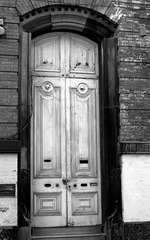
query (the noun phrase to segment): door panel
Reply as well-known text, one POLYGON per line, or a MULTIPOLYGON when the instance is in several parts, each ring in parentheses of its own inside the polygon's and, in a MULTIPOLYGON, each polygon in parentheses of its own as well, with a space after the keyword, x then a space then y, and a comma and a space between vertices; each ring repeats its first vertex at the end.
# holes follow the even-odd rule
POLYGON ((37 42, 35 42, 35 70, 40 71, 56 71, 56 72, 60 71, 61 64, 60 61, 60 55, 61 39, 59 35, 54 37, 49 38, 45 38, 37 42))
POLYGON ((62 76, 84 78, 97 78, 99 73, 98 68, 98 49, 97 44, 90 40, 82 36, 82 37, 76 34, 70 33, 65 33, 61 32, 63 33, 48 34, 34 40, 33 41, 32 67, 32 74, 34 75, 62 77, 62 76))
POLYGON ((66 186, 62 183, 62 179, 66 178, 66 157, 65 148, 66 150, 65 141, 65 79, 34 78, 33 83, 34 99, 33 103, 34 111, 34 117, 33 121, 34 127, 34 134, 33 139, 34 143, 33 148, 33 164, 32 168, 34 173, 33 178, 33 196, 32 201, 33 217, 32 221, 35 226, 66 226, 66 186))
POLYGON ((66 94, 67 110, 67 120, 69 117, 69 125, 67 128, 67 137, 68 141, 67 144, 68 148, 67 161, 67 170, 68 182, 67 186, 68 206, 68 225, 80 226, 85 225, 95 225, 101 223, 101 215, 100 211, 101 207, 100 204, 101 200, 100 187, 100 172, 97 170, 100 169, 99 141, 99 126, 98 128, 99 120, 98 97, 98 80, 72 79, 66 79, 66 92, 69 94, 66 94))
POLYGON ((73 36, 71 35, 69 40, 68 41, 70 44, 70 57, 69 55, 70 61, 70 73, 80 73, 85 74, 83 73, 90 74, 97 74, 95 73, 96 67, 96 58, 95 45, 86 39, 86 42, 85 39, 78 38, 75 36, 73 36))
POLYGON ((101 223, 101 198, 100 153, 99 104, 99 82, 96 77, 98 70, 97 45, 90 40, 75 34, 67 33, 54 33, 33 41, 34 62, 33 85, 33 113, 31 139, 32 144, 31 149, 32 189, 32 225, 38 227, 76 226, 91 225, 97 225, 101 223))
POLYGON ((97 80, 77 80, 73 79, 70 84, 70 111, 71 131, 70 129, 71 135, 70 139, 71 147, 71 155, 72 175, 75 177, 80 176, 84 176, 97 177, 97 140, 96 136, 97 132, 96 120, 97 106, 97 98, 96 100, 97 95, 96 90, 97 92, 97 80))
POLYGON ((35 154, 34 171, 34 176, 37 177, 43 176, 60 177, 61 175, 61 158, 62 160, 61 151, 61 131, 63 131, 63 127, 61 130, 61 124, 64 125, 64 122, 60 122, 65 119, 61 116, 65 114, 64 104, 64 100, 61 102, 61 96, 63 99, 64 93, 64 79, 59 80, 55 80, 55 82, 53 80, 47 81, 43 81, 42 79, 38 79, 38 82, 36 79, 34 86, 35 106, 34 132, 34 136, 36 140, 36 144, 35 148, 36 148, 35 154), (53 83, 54 82, 54 86, 53 83))

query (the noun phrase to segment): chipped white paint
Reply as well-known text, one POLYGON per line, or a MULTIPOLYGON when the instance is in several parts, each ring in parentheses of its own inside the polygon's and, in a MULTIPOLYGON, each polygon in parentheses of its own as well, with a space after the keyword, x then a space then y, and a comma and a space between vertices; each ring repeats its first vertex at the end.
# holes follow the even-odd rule
POLYGON ((0 226, 17 226, 17 154, 0 154, 0 184, 15 184, 16 186, 16 188, 15 197, 1 197, 0 195, 0 226))
POLYGON ((123 213, 123 221, 126 222, 133 222, 150 221, 150 167, 150 155, 144 154, 146 155, 130 155, 126 154, 128 155, 124 155, 121 157, 122 169, 122 191, 123 213))
POLYGON ((101 196, 99 140, 99 104, 98 81, 97 77, 98 73, 98 48, 97 44, 88 39, 72 33, 62 33, 48 34, 37 39, 34 39, 33 49, 35 60, 33 56, 33 68, 37 77, 33 77, 33 104, 34 112, 33 119, 32 142, 31 150, 32 154, 31 160, 32 186, 31 201, 33 210, 32 215, 32 226, 39 227, 73 226, 98 225, 101 223, 101 196))

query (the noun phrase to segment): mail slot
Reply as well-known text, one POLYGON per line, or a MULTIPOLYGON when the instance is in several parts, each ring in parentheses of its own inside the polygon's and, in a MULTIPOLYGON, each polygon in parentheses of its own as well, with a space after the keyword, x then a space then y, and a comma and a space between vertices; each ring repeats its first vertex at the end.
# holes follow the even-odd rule
POLYGON ((10 197, 8 196, 13 197, 15 196, 15 184, 0 184, 0 197, 5 196, 5 197, 7 196, 10 197))

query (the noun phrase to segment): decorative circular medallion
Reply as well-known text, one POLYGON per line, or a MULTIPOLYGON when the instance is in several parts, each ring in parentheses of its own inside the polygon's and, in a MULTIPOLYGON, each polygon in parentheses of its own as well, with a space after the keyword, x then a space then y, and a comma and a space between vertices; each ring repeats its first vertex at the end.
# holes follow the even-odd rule
POLYGON ((84 83, 80 83, 77 87, 77 91, 81 94, 86 94, 88 91, 88 86, 84 83))
POLYGON ((47 81, 48 82, 44 82, 42 86, 42 89, 46 92, 51 92, 53 89, 54 88, 52 83, 47 81))

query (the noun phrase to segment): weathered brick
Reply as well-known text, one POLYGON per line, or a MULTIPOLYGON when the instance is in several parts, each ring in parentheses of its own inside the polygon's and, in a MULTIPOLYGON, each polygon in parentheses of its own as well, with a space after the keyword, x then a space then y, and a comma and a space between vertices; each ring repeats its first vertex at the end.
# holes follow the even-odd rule
POLYGON ((150 56, 150 48, 142 47, 144 48, 140 47, 142 48, 136 47, 124 47, 122 46, 119 51, 119 61, 126 61, 130 62, 128 61, 135 62, 149 62, 150 56))
POLYGON ((17 24, 11 24, 7 23, 5 24, 6 36, 5 34, 6 38, 11 39, 19 39, 19 25, 17 24))
POLYGON ((15 7, 16 1, 17 0, 1 0, 0 2, 0 6, 6 6, 11 7, 15 7))
POLYGON ((0 126, 0 140, 7 139, 18 139, 18 133, 17 135, 18 131, 18 127, 17 124, 7 124, 1 123, 0 126))
POLYGON ((0 107, 0 123, 17 123, 18 121, 18 109, 15 107, 0 107))
POLYGON ((144 126, 143 124, 141 125, 133 125, 135 126, 131 125, 127 126, 121 125, 120 128, 120 141, 136 141, 136 142, 140 141, 144 142, 145 141, 149 141, 150 137, 150 126, 144 126))
POLYGON ((150 78, 150 63, 142 63, 130 62, 132 63, 126 62, 124 61, 119 64, 119 76, 122 78, 150 78))
POLYGON ((18 103, 18 94, 17 90, 11 89, 12 90, 6 89, 0 89, 0 105, 5 106, 16 106, 18 103))
POLYGON ((7 88, 10 89, 8 88, 18 89, 18 82, 16 81, 11 81, 3 80, 5 81, 0 81, 0 87, 1 89, 6 88, 7 88))
POLYGON ((143 18, 139 20, 139 18, 125 18, 124 16, 124 22, 123 20, 119 26, 118 30, 120 31, 133 32, 131 33, 135 32, 139 32, 140 25, 144 25, 147 29, 148 30, 150 30, 150 25, 149 27, 150 19, 143 19, 143 18))
POLYGON ((11 40, 5 39, 1 39, 0 44, 0 54, 5 55, 18 55, 19 53, 19 44, 17 40, 11 40))
POLYGON ((129 91, 128 93, 124 93, 120 94, 120 108, 123 109, 150 109, 150 92, 144 91, 135 91, 133 92, 129 91))
POLYGON ((136 125, 142 126, 140 125, 145 126, 150 126, 150 112, 149 108, 148 110, 142 110, 136 109, 138 110, 121 110, 120 113, 121 118, 120 122, 123 127, 123 125, 126 126, 138 126, 136 125))
POLYGON ((145 92, 149 93, 150 87, 150 80, 148 79, 131 78, 120 78, 119 81, 119 90, 120 94, 123 93, 127 93, 137 91, 141 91, 141 90, 145 92))
POLYGON ((146 4, 148 5, 143 5, 145 4, 141 5, 139 3, 138 7, 139 6, 138 8, 134 7, 133 8, 131 4, 127 6, 119 1, 119 7, 123 10, 124 14, 124 16, 132 18, 140 18, 138 19, 143 18, 141 19, 145 18, 149 18, 150 14, 150 5, 146 4))
POLYGON ((33 5, 30 0, 22 1, 23 0, 18 0, 16 6, 17 9, 20 14, 22 15, 33 10, 34 9, 33 5))
POLYGON ((17 72, 18 70, 18 58, 15 56, 0 56, 0 71, 8 71, 17 72))
POLYGON ((32 4, 33 4, 34 8, 38 8, 43 7, 49 5, 49 4, 47 0, 31 0, 32 4))
POLYGON ((0 72, 0 88, 4 88, 4 89, 8 88, 9 90, 9 88, 14 89, 12 88, 17 89, 18 87, 18 75, 17 73, 9 72, 0 72))
MULTIPOLYGON (((119 32, 118 37, 118 43, 119 47, 124 46, 132 47, 147 48, 145 47, 149 48, 150 46, 150 39, 149 35, 148 35, 143 38, 141 38, 139 33, 132 33, 132 34, 128 32, 129 33, 123 32, 119 32)), ((119 48, 119 52, 120 50, 122 48, 119 48)))
POLYGON ((1 18, 5 19, 4 20, 4 23, 19 23, 19 17, 15 8, 7 7, 0 7, 0 14, 1 18))

